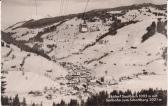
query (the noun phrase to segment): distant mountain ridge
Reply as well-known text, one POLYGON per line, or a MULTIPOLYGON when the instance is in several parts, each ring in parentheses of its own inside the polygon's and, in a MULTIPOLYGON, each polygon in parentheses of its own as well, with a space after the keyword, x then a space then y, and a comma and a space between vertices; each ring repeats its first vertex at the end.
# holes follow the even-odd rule
MULTIPOLYGON (((33 19, 26 22, 22 25, 15 28, 14 29, 21 27, 30 28, 30 29, 33 28, 38 28, 43 27, 47 25, 50 25, 54 23, 68 19, 71 19, 75 17, 81 18, 83 17, 83 13, 79 13, 77 14, 73 14, 62 16, 49 18, 45 18, 37 20, 33 20, 33 19)), ((164 9, 168 7, 167 6, 166 4, 159 5, 150 3, 145 3, 141 4, 136 4, 128 6, 124 6, 112 8, 102 9, 97 9, 89 11, 84 14, 86 14, 86 18, 90 16, 91 15, 96 15, 94 14, 99 15, 105 13, 109 11, 118 11, 125 10, 138 9, 144 7, 155 7, 160 9, 164 9)))

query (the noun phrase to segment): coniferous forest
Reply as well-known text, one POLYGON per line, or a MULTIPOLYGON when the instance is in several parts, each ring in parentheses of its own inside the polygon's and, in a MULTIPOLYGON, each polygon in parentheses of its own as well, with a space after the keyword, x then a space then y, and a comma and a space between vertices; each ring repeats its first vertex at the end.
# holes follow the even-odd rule
MULTIPOLYGON (((69 103, 67 103, 64 101, 62 99, 60 103, 55 103, 54 101, 52 106, 166 106, 167 104, 167 90, 165 90, 153 89, 151 88, 147 90, 143 89, 142 90, 137 92, 133 92, 130 90, 123 91, 119 90, 113 90, 110 94, 105 91, 103 91, 91 96, 85 101, 81 100, 79 104, 79 101, 71 99, 69 103), (128 97, 129 96, 134 97, 135 100, 136 98, 137 96, 139 101, 121 101, 123 102, 109 101, 114 97, 120 96, 123 95, 124 97, 128 97), (147 101, 142 101, 144 100, 149 100, 147 101), (143 95, 147 95, 146 97, 143 95), (153 97, 154 95, 154 99, 153 97)), ((27 104, 26 102, 26 98, 23 98, 23 100, 20 100, 18 95, 14 96, 16 97, 11 97, 3 96, 2 94, 1 98, 2 104, 4 106, 41 106, 44 104, 35 104, 37 103, 27 104)), ((121 97, 118 97, 118 99, 121 99, 121 97)))

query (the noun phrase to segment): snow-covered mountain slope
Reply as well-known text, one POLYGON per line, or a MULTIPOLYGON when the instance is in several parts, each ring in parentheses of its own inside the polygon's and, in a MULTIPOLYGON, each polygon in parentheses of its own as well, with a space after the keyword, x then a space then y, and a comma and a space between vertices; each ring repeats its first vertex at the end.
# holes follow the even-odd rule
POLYGON ((10 48, 4 47, 2 47, 2 62, 1 60, 2 67, 2 71, 4 71, 8 73, 9 74, 5 74, 7 82, 7 91, 14 92, 28 92, 31 90, 42 90, 46 86, 50 87, 55 86, 59 87, 59 83, 55 81, 56 79, 57 78, 64 77, 69 73, 58 64, 48 60, 45 58, 37 55, 33 53, 29 53, 24 51, 22 51, 17 47, 13 45, 10 45, 10 48))
POLYGON ((10 74, 8 75, 6 81, 7 79, 8 85, 7 83, 7 88, 6 92, 24 93, 27 92, 25 93, 32 91, 30 90, 35 91, 40 90, 41 92, 44 88, 45 86, 50 87, 54 86, 58 87, 59 90, 60 86, 57 82, 55 82, 52 80, 44 76, 31 72, 25 72, 23 76, 22 72, 16 71, 17 72, 13 71, 8 73, 10 74))
MULTIPOLYGON (((159 74, 164 72, 164 69, 166 69, 166 67, 164 67, 164 62, 160 63, 159 61, 156 69, 154 65, 148 65, 153 62, 157 62, 159 60, 163 60, 161 56, 162 51, 163 53, 162 46, 163 48, 166 44, 166 41, 165 36, 160 34, 156 34, 153 38, 150 39, 146 42, 137 47, 137 49, 131 49, 129 48, 125 50, 124 49, 115 53, 115 52, 108 56, 102 59, 101 60, 102 63, 104 63, 104 65, 101 65, 97 67, 95 69, 97 73, 96 75, 100 74, 101 75, 106 71, 110 72, 107 74, 115 77, 130 76, 128 75, 139 73, 143 71, 141 70, 146 70, 149 72, 154 72, 159 74), (148 47, 144 47, 147 45, 149 45, 148 47), (161 68, 158 70, 159 66, 161 68), (102 70, 102 74, 101 72, 102 70)), ((93 62, 92 64, 94 64, 93 62)), ((95 63, 96 65, 96 62, 95 63)), ((97 63, 98 65, 98 62, 97 63)))
POLYGON ((80 24, 83 23, 82 14, 75 14, 67 16, 35 20, 31 20, 27 22, 22 22, 8 28, 2 34, 2 38, 5 42, 10 43, 11 47, 2 47, 2 69, 8 71, 7 82, 9 82, 8 89, 10 91, 14 90, 27 91, 31 89, 34 90, 42 90, 45 86, 50 87, 52 86, 57 87, 61 87, 61 95, 73 95, 80 96, 77 94, 82 94, 84 87, 82 86, 88 84, 88 91, 93 93, 102 90, 106 90, 110 91, 109 88, 125 90, 128 89, 139 90, 135 88, 139 85, 139 89, 154 88, 160 88, 165 89, 166 81, 166 65, 165 52, 167 48, 166 43, 167 36, 166 34, 166 15, 167 11, 164 5, 159 5, 145 4, 143 5, 138 5, 125 7, 121 7, 113 9, 94 10, 86 13, 86 22, 88 27, 88 31, 84 33, 80 32, 79 29, 80 24), (19 85, 15 87, 14 83, 18 82, 19 85), (158 81, 158 83, 151 83, 151 81, 158 81), (76 91, 75 86, 80 89, 76 91), (163 30, 159 30, 160 26, 163 30), (40 82, 45 82, 40 85, 40 82), (27 85, 23 84, 27 82, 27 85), (26 87, 22 89, 24 85, 26 87), (130 86, 135 85, 136 87, 130 86))

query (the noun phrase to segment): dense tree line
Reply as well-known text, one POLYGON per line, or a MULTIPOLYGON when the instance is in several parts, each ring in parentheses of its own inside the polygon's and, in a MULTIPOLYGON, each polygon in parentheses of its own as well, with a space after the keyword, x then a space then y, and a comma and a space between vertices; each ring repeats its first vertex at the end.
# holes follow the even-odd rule
POLYGON ((157 26, 157 32, 163 34, 167 37, 167 29, 164 27, 167 26, 167 21, 163 22, 163 21, 160 20, 162 19, 158 19, 157 26))
POLYGON ((47 33, 49 33, 55 31, 57 28, 59 26, 65 22, 67 21, 61 21, 59 24, 51 26, 52 27, 48 27, 44 28, 44 30, 38 32, 36 36, 28 40, 31 41, 32 40, 36 41, 43 42, 43 38, 41 38, 41 36, 47 33))
POLYGON ((1 72, 1 94, 2 96, 5 92, 6 86, 7 83, 5 79, 7 78, 4 76, 3 77, 3 73, 5 73, 5 72, 3 69, 1 72))
POLYGON ((156 31, 156 23, 153 21, 151 25, 148 27, 147 27, 146 31, 147 29, 147 33, 143 35, 142 40, 142 42, 146 41, 146 40, 154 35, 156 31))
POLYGON ((153 21, 151 25, 148 27, 147 27, 146 31, 147 29, 147 33, 143 35, 142 40, 142 42, 146 41, 147 39, 151 37, 157 32, 162 34, 166 36, 167 38, 167 29, 165 28, 167 25, 167 21, 163 22, 163 21, 160 20, 162 19, 158 19, 157 24, 153 21))
MULTIPOLYGON (((140 91, 134 92, 130 90, 123 91, 119 90, 114 90, 110 93, 108 93, 105 91, 100 92, 90 97, 84 102, 83 100, 79 103, 77 100, 71 99, 69 103, 66 103, 66 102, 62 100, 61 102, 57 104, 54 101, 52 106, 166 106, 167 100, 167 90, 164 90, 154 89, 151 88, 147 90, 143 89, 140 91), (149 95, 147 96, 157 95, 157 98, 161 100, 162 101, 147 101, 149 102, 143 101, 136 101, 120 102, 108 101, 108 99, 113 97, 114 96, 121 96, 119 95, 130 96, 137 96, 139 98, 149 98, 147 97, 141 97, 141 95, 149 95)), ((13 97, 8 97, 3 95, 3 97, 1 94, 1 102, 3 106, 28 106, 25 98, 22 100, 19 99, 18 95, 12 98, 13 97)), ((29 105, 30 106, 42 106, 42 102, 41 104, 37 104, 33 103, 29 105)), ((117 97, 120 99, 121 99, 121 97, 117 97)))
POLYGON ((163 51, 162 57, 165 61, 164 65, 165 64, 166 67, 167 65, 167 47, 165 47, 163 51))
POLYGON ((167 100, 167 92, 166 90, 162 90, 154 89, 151 88, 147 90, 143 89, 142 90, 137 92, 133 92, 130 90, 123 91, 119 90, 113 90, 109 95, 107 92, 103 91, 88 98, 86 102, 82 101, 80 105, 77 100, 71 100, 70 103, 66 104, 63 100, 59 104, 53 103, 53 106, 166 106, 167 100), (129 96, 128 95, 134 96, 138 96, 140 98, 144 98, 139 96, 142 95, 149 95, 147 96, 157 95, 157 98, 161 100, 162 101, 147 101, 149 102, 143 101, 137 101, 121 102, 113 102, 113 101, 111 102, 107 101, 107 99, 115 95, 116 97, 116 95, 120 96, 119 95, 129 96))
POLYGON ((2 40, 3 40, 7 43, 12 44, 16 46, 22 50, 26 51, 27 52, 31 52, 39 55, 49 60, 51 60, 51 59, 48 55, 44 53, 44 50, 38 49, 35 47, 32 48, 25 44, 29 42, 22 40, 17 41, 17 40, 11 37, 11 33, 7 33, 3 32, 1 34, 2 40))
POLYGON ((116 18, 115 20, 111 25, 109 29, 109 30, 108 34, 113 35, 115 35, 117 32, 117 30, 123 27, 128 25, 137 23, 139 21, 131 21, 125 22, 121 22, 121 20, 116 18))
POLYGON ((4 106, 27 106, 26 100, 24 97, 22 101, 21 102, 18 95, 16 95, 16 96, 12 98, 13 97, 1 96, 1 104, 4 106))

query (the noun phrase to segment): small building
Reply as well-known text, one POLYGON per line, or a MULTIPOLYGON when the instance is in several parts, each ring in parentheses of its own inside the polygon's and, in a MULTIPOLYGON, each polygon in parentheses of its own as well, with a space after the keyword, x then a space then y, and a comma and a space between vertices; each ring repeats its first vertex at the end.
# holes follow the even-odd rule
POLYGON ((72 76, 80 76, 80 72, 74 72, 76 73, 72 74, 72 76))
POLYGON ((1 41, 1 46, 4 47, 10 48, 10 44, 3 41, 1 41))

